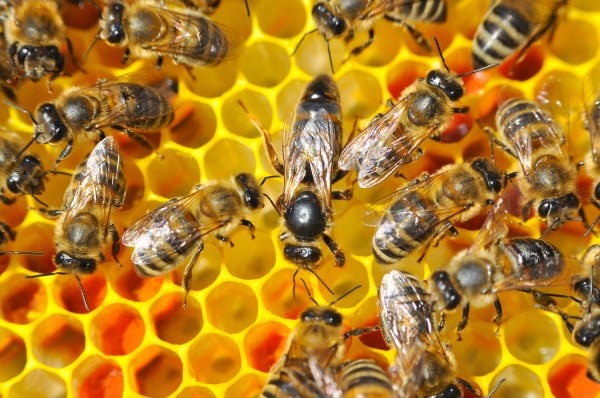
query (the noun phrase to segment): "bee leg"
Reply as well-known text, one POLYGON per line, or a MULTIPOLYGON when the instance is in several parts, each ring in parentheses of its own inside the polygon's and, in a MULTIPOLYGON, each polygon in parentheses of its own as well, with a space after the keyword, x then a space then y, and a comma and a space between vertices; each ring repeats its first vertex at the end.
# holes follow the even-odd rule
POLYGON ((3 192, 0 192, 0 201, 6 205, 9 205, 15 202, 16 198, 10 198, 6 196, 5 196, 3 192))
POLYGON ((340 267, 344 265, 345 261, 345 257, 344 253, 340 250, 337 244, 329 235, 325 234, 322 235, 323 240, 329 249, 334 255, 336 263, 336 266, 340 267))
POLYGON ((120 131, 126 134, 135 141, 142 146, 152 151, 157 153, 158 156, 162 158, 163 156, 158 153, 155 148, 143 135, 122 126, 111 126, 116 130, 120 131))
POLYGON ((457 327, 457 341, 461 341, 462 339, 462 332, 466 326, 468 322, 469 315, 470 309, 470 305, 467 301, 463 307, 462 317, 457 327))
POLYGON ((114 260, 120 269, 122 265, 118 259, 117 256, 120 250, 120 237, 118 232, 114 224, 110 223, 110 232, 112 236, 112 240, 111 253, 114 260))
POLYGON ((156 64, 155 66, 156 70, 160 70, 164 61, 164 57, 162 56, 158 56, 157 59, 156 64))
POLYGON ((501 304, 498 297, 496 296, 494 300, 494 306, 496 311, 496 315, 494 316, 493 321, 496 325, 497 326, 496 333, 497 337, 499 334, 499 332, 502 321, 502 317, 503 313, 502 309, 501 304))
MULTIPOLYGON (((462 386, 471 394, 477 397, 483 398, 485 397, 479 389, 474 386, 468 381, 464 379, 460 378, 456 378, 456 382, 460 384, 462 386)), ((492 395, 488 395, 488 397, 490 396, 492 395)))
MULTIPOLYGON (((351 57, 356 56, 363 52, 366 49, 373 43, 374 39, 374 30, 372 27, 368 32, 368 37, 367 41, 366 41, 360 45, 352 49, 349 56, 344 59, 343 63, 347 62, 350 58, 351 57)), ((345 40, 348 41, 350 40, 345 40)))
POLYGON ((254 224, 250 221, 245 219, 240 220, 240 224, 248 229, 252 239, 256 238, 254 234, 255 228, 254 224))
POLYGON ((292 296, 295 301, 296 295, 296 278, 299 271, 299 267, 298 269, 297 267, 293 274, 292 279, 292 296))
POLYGON ((444 328, 446 324, 446 316, 444 311, 441 311, 439 316, 440 320, 440 321, 438 325, 438 332, 442 331, 444 328))
POLYGON ((331 194, 331 199, 336 200, 349 200, 352 198, 353 194, 353 190, 351 189, 346 189, 348 190, 340 191, 332 191, 331 194))
POLYGON ((183 309, 187 308, 187 299, 191 286, 193 274, 192 272, 193 268, 196 263, 198 258, 202 251, 204 246, 201 240, 198 248, 186 266, 184 270, 183 279, 182 283, 185 293, 183 304, 183 309))
MULTIPOLYGON (((72 63, 75 68, 84 73, 88 72, 80 66, 75 56, 72 41, 67 37, 66 36, 65 41, 67 45, 67 49, 72 63)), ((60 73, 62 73, 62 69, 61 67, 60 73)))
POLYGON ((87 312, 90 312, 90 308, 88 304, 88 302, 80 277, 76 274, 74 275, 76 279, 80 289, 80 293, 82 297, 84 306, 87 312))
POLYGON ((463 114, 468 113, 468 112, 470 108, 467 106, 463 106, 465 107, 456 108, 452 108, 453 112, 454 113, 463 114))
POLYGON ((247 115, 250 121, 261 134, 262 134, 264 143, 271 163, 274 168, 279 174, 284 175, 284 166, 279 160, 271 138, 270 134, 246 107, 241 100, 237 102, 247 115))
POLYGON ((411 24, 404 20, 396 18, 390 15, 385 15, 384 17, 385 19, 394 23, 402 25, 408 32, 419 46, 429 53, 432 51, 431 45, 429 43, 425 38, 423 34, 419 31, 411 24))
POLYGON ((126 48, 121 60, 122 65, 126 65, 129 63, 130 49, 128 48, 126 48))
POLYGON ((10 240, 12 241, 14 240, 16 236, 16 232, 11 229, 7 224, 1 221, 0 222, 0 231, 2 231, 1 235, 7 237, 9 241, 10 240))
POLYGON ((516 55, 516 60, 511 69, 510 73, 513 74, 514 65, 521 62, 525 56, 527 51, 532 44, 538 40, 551 28, 555 25, 557 15, 555 11, 548 20, 547 24, 543 26, 533 34, 531 36, 520 49, 517 56, 516 55))
POLYGON ((55 169, 59 163, 63 161, 71 152, 73 147, 73 139, 72 137, 68 137, 66 146, 64 148, 61 152, 58 157, 53 164, 52 170, 53 169, 55 169))
POLYGON ((521 214, 523 221, 525 221, 528 219, 531 209, 533 205, 534 200, 532 199, 527 202, 522 209, 521 214))
POLYGON ((222 234, 217 234, 215 235, 218 240, 224 243, 229 243, 230 247, 234 247, 234 245, 230 238, 228 236, 220 235, 222 234))

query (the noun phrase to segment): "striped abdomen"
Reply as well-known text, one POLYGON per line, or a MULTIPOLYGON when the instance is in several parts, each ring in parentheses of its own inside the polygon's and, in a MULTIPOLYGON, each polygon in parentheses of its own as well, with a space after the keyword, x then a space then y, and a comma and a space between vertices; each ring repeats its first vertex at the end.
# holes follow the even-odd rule
MULTIPOLYGON (((115 90, 107 91, 111 94, 107 97, 108 106, 112 109, 119 108, 120 110, 117 116, 110 120, 110 125, 141 131, 157 131, 169 125, 173 118, 173 110, 171 105, 165 97, 157 90, 151 87, 135 83, 118 83, 115 90)), ((101 119, 105 115, 99 115, 101 119)))
POLYGON ((553 245, 543 240, 531 238, 522 237, 509 239, 500 243, 500 251, 503 255, 508 257, 509 261, 512 266, 512 272, 520 281, 541 282, 549 282, 555 279, 561 275, 565 267, 565 260, 563 254, 553 245))
POLYGON ((317 386, 308 369, 309 368, 285 367, 271 376, 259 396, 261 398, 325 398, 324 394, 317 386))
POLYGON ((209 19, 198 15, 189 15, 182 21, 182 25, 187 27, 176 31, 170 38, 173 44, 174 52, 165 54, 172 56, 175 62, 187 64, 192 66, 217 65, 226 58, 230 50, 230 45, 228 37, 222 29, 209 19))
POLYGON ((447 8, 445 0, 417 0, 413 1, 406 1, 402 4, 398 6, 398 8, 389 14, 396 18, 412 21, 435 22, 440 23, 446 21, 447 17, 447 8))
POLYGON ((436 227, 440 221, 435 211, 433 203, 416 192, 410 192, 398 199, 384 215, 374 235, 372 243, 372 249, 377 262, 384 264, 390 264, 398 261, 411 253, 432 238, 436 232, 436 227))
POLYGON ((359 359, 343 363, 338 369, 337 375, 338 383, 343 398, 363 398, 367 397, 390 398, 394 396, 392 384, 388 375, 373 359, 359 359))
POLYGON ((532 27, 528 19, 517 10, 511 7, 508 7, 500 3, 490 9, 479 26, 474 37, 472 51, 473 65, 475 69, 501 62, 512 54, 521 46, 527 42, 532 31, 532 27))

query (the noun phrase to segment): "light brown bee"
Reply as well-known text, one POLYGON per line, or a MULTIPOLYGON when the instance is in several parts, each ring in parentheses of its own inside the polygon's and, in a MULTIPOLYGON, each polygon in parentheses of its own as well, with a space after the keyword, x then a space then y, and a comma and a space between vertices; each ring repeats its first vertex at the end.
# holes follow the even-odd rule
POLYGON ((369 397, 378 398, 391 398, 395 397, 394 391, 390 377, 385 370, 380 367, 373 359, 357 359, 355 360, 347 361, 338 366, 336 370, 335 377, 332 383, 333 389, 327 396, 338 398, 369 397))
POLYGON ((198 186, 188 195, 178 198, 171 199, 147 214, 126 229, 122 239, 124 245, 135 248, 132 254, 132 260, 138 274, 145 277, 163 275, 181 264, 191 254, 193 254, 184 271, 183 285, 186 297, 191 287, 193 267, 204 247, 204 238, 208 235, 215 235, 220 241, 229 241, 229 233, 239 225, 246 226, 252 235, 254 228, 253 223, 243 217, 248 210, 255 211, 264 207, 260 186, 252 175, 243 173, 235 176, 233 183, 215 182, 198 186))
POLYGON ((232 31, 215 23, 201 12, 188 8, 178 8, 161 4, 161 2, 152 0, 141 0, 129 4, 122 1, 110 1, 103 10, 98 38, 105 41, 108 45, 127 48, 121 62, 127 63, 130 57, 157 60, 157 67, 161 67, 164 57, 171 57, 173 62, 183 64, 189 67, 208 66, 214 66, 220 63, 229 56, 236 47, 240 38, 232 31))
POLYGON ((516 180, 527 201, 522 210, 522 219, 527 219, 533 206, 541 218, 545 219, 548 224, 545 234, 560 227, 564 222, 575 219, 573 214, 578 213, 582 220, 585 220, 576 191, 577 169, 563 148, 565 140, 562 130, 549 113, 545 111, 535 102, 523 99, 511 98, 501 104, 496 115, 496 125, 503 138, 501 143, 507 152, 515 157, 520 163, 523 173, 523 177, 516 180))
POLYGON ((72 59, 73 55, 71 43, 65 35, 65 28, 61 15, 62 2, 49 0, 45 1, 27 0, 16 0, 4 20, 4 32, 8 46, 8 51, 14 73, 36 81, 49 74, 52 81, 62 73, 64 68, 64 55, 60 49, 63 43, 67 43, 72 59))
POLYGON ((155 149, 142 134, 156 132, 169 125, 173 118, 173 110, 165 91, 147 85, 125 81, 119 78, 109 80, 101 79, 95 84, 85 87, 71 87, 60 94, 55 100, 38 105, 33 114, 27 111, 34 124, 34 140, 41 144, 53 144, 66 141, 66 145, 55 162, 54 167, 70 154, 75 140, 82 141, 96 140, 104 138, 104 129, 111 128, 127 134, 146 148, 155 149))
MULTIPOLYGON (((499 327, 502 320, 502 308, 497 293, 504 291, 532 291, 539 287, 549 286, 564 277, 565 259, 560 250, 550 243, 543 240, 526 237, 507 237, 506 213, 503 209, 502 199, 500 199, 482 227, 479 233, 470 247, 459 252, 451 259, 448 265, 432 273, 429 281, 428 290, 431 295, 430 303, 436 311, 447 311, 462 307, 462 319, 457 327, 458 339, 461 340, 461 331, 466 327, 471 306, 476 308, 494 304, 496 312, 494 321, 499 327)), ((440 329, 444 324, 444 312, 441 313, 440 329)))
POLYGON ((378 116, 352 140, 344 147, 339 159, 339 167, 343 170, 357 169, 358 173, 358 185, 363 188, 368 188, 378 184, 396 171, 403 164, 411 162, 420 157, 422 152, 419 147, 428 137, 437 140, 450 123, 454 113, 467 113, 468 107, 457 108, 453 105, 464 95, 464 86, 461 77, 478 71, 473 71, 459 76, 448 69, 438 45, 439 53, 446 70, 431 70, 425 79, 420 78, 402 92, 397 102, 384 114, 378 116))
POLYGON ((419 280, 409 273, 393 270, 385 274, 379 288, 379 300, 382 331, 387 342, 397 349, 394 365, 391 369, 391 378, 398 397, 462 397, 462 391, 459 386, 465 387, 476 396, 482 397, 482 393, 467 381, 457 377, 455 360, 449 349, 439 338, 433 316, 433 311, 429 302, 429 296, 419 280))
MULTIPOLYGON (((401 25, 406 28, 418 44, 429 52, 432 48, 422 34, 413 26, 411 22, 424 22, 441 23, 446 21, 447 13, 447 8, 445 0, 327 0, 316 2, 312 9, 312 16, 317 30, 328 44, 332 38, 343 37, 347 43, 354 38, 355 32, 368 30, 368 40, 350 51, 352 56, 358 55, 372 44, 374 40, 374 30, 373 25, 376 20, 382 17, 390 21, 401 25)), ((302 43, 300 41, 296 48, 302 43)))
MULTIPOLYGON (((593 192, 590 198, 591 203, 595 206, 600 209, 600 80, 591 73, 584 79, 583 89, 584 97, 584 117, 585 125, 589 133, 590 141, 590 150, 587 155, 584 163, 587 173, 592 179, 593 192)), ((600 216, 591 224, 590 229, 594 227, 600 220, 600 216)))
POLYGON ((506 177, 490 159, 476 158, 468 162, 445 165, 432 175, 424 174, 388 197, 382 199, 367 210, 364 222, 377 228, 373 237, 372 248, 376 261, 382 264, 392 264, 419 250, 422 258, 430 244, 441 237, 447 232, 457 234, 451 221, 466 221, 480 212, 483 207, 494 203, 496 197, 505 185, 506 177))
POLYGON ((85 307, 89 312, 88 304, 78 275, 91 275, 100 263, 105 260, 105 252, 110 244, 112 256, 115 262, 120 265, 116 256, 120 250, 119 234, 112 220, 113 211, 122 207, 125 196, 125 177, 118 145, 113 137, 106 137, 96 145, 87 158, 83 160, 74 173, 69 186, 65 193, 62 209, 51 214, 58 214, 55 231, 55 239, 56 253, 54 257, 54 263, 60 271, 36 276, 59 274, 73 274, 79 283, 85 307))
POLYGON ((481 22, 475 34, 473 41, 472 56, 474 69, 500 63, 513 54, 519 50, 519 59, 533 43, 538 40, 548 31, 552 29, 556 22, 559 10, 566 5, 567 0, 495 0, 481 22))

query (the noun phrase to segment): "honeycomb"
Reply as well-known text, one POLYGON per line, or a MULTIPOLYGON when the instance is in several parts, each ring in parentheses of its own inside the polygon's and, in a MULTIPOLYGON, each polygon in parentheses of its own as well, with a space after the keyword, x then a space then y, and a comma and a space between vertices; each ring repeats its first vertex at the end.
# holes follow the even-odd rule
MULTIPOLYGON (((86 313, 75 278, 71 275, 26 279, 26 275, 53 271, 53 221, 34 210, 39 206, 32 198, 20 197, 13 206, 0 205, 0 217, 16 230, 19 238, 8 245, 9 249, 43 251, 43 256, 0 256, 0 397, 254 397, 261 389, 301 311, 312 303, 302 289, 292 298, 293 265, 283 259, 279 217, 270 205, 251 218, 257 226, 254 241, 242 227, 232 234, 233 248, 209 238, 195 268, 187 309, 183 309, 182 268, 160 278, 138 278, 130 261, 131 248, 120 250, 121 268, 107 260, 93 275, 81 278, 92 311, 86 313)), ((290 55, 303 34, 313 28, 309 0, 250 0, 251 18, 247 17, 243 0, 224 0, 212 18, 240 33, 246 41, 234 58, 216 67, 196 70, 192 74, 166 60, 161 72, 180 78, 175 120, 169 128, 150 138, 164 157, 158 157, 116 132, 124 158, 128 186, 126 205, 115 216, 120 231, 165 200, 186 194, 199 182, 227 179, 240 171, 262 176, 273 175, 261 138, 237 103, 240 99, 274 136, 275 146, 281 148, 281 134, 307 82, 317 74, 330 72, 325 43, 319 34, 309 34, 294 55, 290 55)), ((600 1, 570 0, 550 38, 536 42, 521 61, 466 77, 467 96, 460 102, 471 107, 469 115, 457 119, 445 142, 425 142, 423 157, 401 169, 408 178, 478 154, 490 155, 489 138, 474 121, 491 122, 497 100, 503 90, 516 91, 531 99, 542 91, 570 100, 569 150, 575 162, 583 158, 590 145, 580 116, 582 78, 600 70, 600 1)), ((493 397, 600 397, 600 387, 586 378, 586 352, 574 346, 558 315, 535 309, 529 295, 503 292, 504 322, 497 337, 492 322, 493 306, 473 311, 462 341, 456 342, 457 314, 450 314, 442 337, 452 343, 460 375, 488 391, 502 378, 507 379, 493 397)), ((343 63, 346 51, 367 38, 363 31, 346 47, 341 39, 330 42, 336 80, 341 93, 345 137, 349 135, 357 119, 360 127, 418 77, 441 65, 439 55, 424 53, 402 28, 380 19, 375 26, 375 43, 362 54, 343 63)), ((369 204, 398 188, 400 180, 392 178, 370 190, 355 189, 352 201, 335 203, 334 236, 347 256, 347 264, 340 270, 328 254, 317 273, 336 294, 332 296, 312 275, 302 273, 318 303, 326 304, 356 285, 362 286, 337 304, 348 329, 377 324, 377 285, 388 268, 373 263, 370 246, 371 229, 359 222, 369 204)), ((24 82, 17 92, 19 105, 30 110, 69 87, 93 83, 97 78, 153 70, 154 60, 138 60, 124 68, 120 63, 122 51, 98 42, 83 64, 85 74, 70 66, 48 91, 44 83, 24 82)), ((418 26, 427 37, 437 36, 449 67, 458 73, 471 70, 470 45, 475 31, 489 4, 487 0, 451 0, 447 23, 418 26)), ((410 258, 396 266, 422 277, 445 265, 454 252, 469 245, 481 223, 462 224, 457 238, 447 238, 429 252, 422 264, 410 258)), ((81 57, 97 32, 97 14, 87 1, 82 9, 66 1, 63 16, 77 57, 81 57)), ((547 238, 561 248, 572 267, 578 267, 576 258, 599 237, 583 237, 585 229, 578 223, 568 223, 547 238)), ((378 332, 351 339, 348 358, 370 357, 385 364, 396 354, 384 344, 378 332)), ((59 208, 69 177, 51 175, 41 199, 52 208, 59 208)), ((9 129, 31 134, 31 121, 18 110, 1 105, 0 122, 9 129)), ((60 167, 71 171, 93 145, 81 142, 60 167)), ((61 147, 32 146, 47 166, 57 157, 61 147)), ((263 188, 274 199, 282 190, 282 179, 270 179, 263 188)), ((536 237, 544 229, 534 217, 523 224, 524 229, 536 237)), ((515 161, 496 150, 498 164, 507 169, 516 168, 515 161)), ((580 197, 590 197, 590 181, 580 172, 580 197)), ((599 212, 586 201, 585 210, 592 220, 599 212)), ((567 280, 553 290, 568 293, 567 280)))

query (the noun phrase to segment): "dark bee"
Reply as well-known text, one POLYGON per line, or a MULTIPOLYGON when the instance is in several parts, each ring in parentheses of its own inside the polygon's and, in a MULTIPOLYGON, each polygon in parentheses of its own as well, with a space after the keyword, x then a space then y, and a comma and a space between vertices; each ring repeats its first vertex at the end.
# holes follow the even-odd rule
POLYGON ((381 17, 405 27, 419 45, 430 52, 430 45, 420 32, 413 26, 411 22, 424 22, 441 23, 446 21, 447 11, 445 0, 328 0, 316 2, 312 9, 312 15, 316 28, 321 34, 327 43, 333 38, 342 37, 347 42, 353 39, 356 31, 368 31, 368 40, 350 51, 352 56, 359 54, 372 44, 374 37, 374 30, 373 25, 376 20, 381 17))
POLYGON ((582 302, 582 307, 600 306, 600 245, 595 244, 588 247, 582 257, 580 262, 584 271, 587 271, 587 274, 573 276, 571 286, 576 298, 582 302))
POLYGON ((165 274, 179 265, 191 254, 193 254, 184 271, 183 286, 187 295, 191 287, 193 267, 204 247, 204 237, 213 233, 220 241, 229 241, 228 235, 238 224, 248 228, 251 234, 254 230, 254 225, 243 217, 247 210, 256 211, 264 206, 259 185, 252 175, 243 173, 235 176, 233 184, 220 183, 212 183, 198 186, 189 194, 183 197, 171 199, 146 215, 127 228, 122 238, 123 244, 135 248, 132 254, 132 260, 138 274, 145 277, 165 274))
MULTIPOLYGON (((590 150, 584 162, 587 173, 593 180, 592 184, 593 192, 590 198, 591 203, 598 208, 600 208, 600 85, 599 79, 591 73, 584 79, 583 89, 584 93, 584 117, 585 125, 589 133, 590 141, 590 150)), ((590 225, 590 231, 600 220, 600 216, 590 225)))
POLYGON ((60 2, 55 1, 17 0, 4 20, 4 33, 9 47, 8 51, 12 66, 13 73, 24 76, 36 82, 49 73, 51 81, 63 73, 64 66, 64 56, 59 48, 66 42, 72 56, 72 50, 70 42, 66 37, 64 24, 61 17, 60 2))
POLYGON ((177 8, 165 5, 158 1, 150 0, 141 0, 130 4, 120 1, 110 1, 103 10, 98 38, 105 41, 110 46, 127 48, 121 62, 127 63, 131 54, 134 58, 157 59, 157 67, 161 66, 165 56, 171 57, 174 62, 183 64, 191 67, 216 65, 223 61, 231 52, 235 35, 212 21, 201 12, 188 8, 177 8))
MULTIPOLYGON (((462 318, 457 328, 459 341, 461 337, 461 332, 467 325, 470 307, 483 307, 493 303, 497 311, 493 321, 500 327, 503 309, 496 293, 511 290, 529 291, 538 287, 549 286, 563 276, 565 268, 565 258, 558 248, 544 240, 525 237, 507 237, 508 229, 505 222, 506 213, 499 210, 502 206, 501 198, 470 247, 457 253, 445 267, 432 273, 429 282, 430 302, 435 310, 453 310, 462 306, 462 318)), ((442 312, 441 328, 445 324, 442 312)))
POLYGON ((501 104, 496 115, 496 124, 505 141, 503 144, 508 152, 519 160, 524 176, 518 180, 519 186, 528 200, 522 210, 522 218, 526 220, 532 207, 536 209, 538 215, 547 221, 548 225, 546 233, 557 228, 565 222, 574 219, 573 214, 579 212, 580 217, 584 219, 579 200, 576 194, 577 169, 563 149, 564 136, 561 129, 551 116, 534 102, 523 99, 512 98, 501 104))
POLYGON ((384 275, 379 290, 379 300, 382 330, 386 341, 397 349, 394 365, 391 369, 391 378, 398 397, 434 397, 439 398, 462 397, 463 393, 459 385, 478 397, 483 395, 467 381, 457 377, 455 360, 448 349, 441 341, 436 331, 436 325, 433 318, 433 311, 429 303, 429 296, 418 279, 409 273, 393 270, 384 275))
POLYGON ((66 145, 53 165, 55 166, 70 154, 74 140, 83 141, 103 139, 104 135, 103 129, 108 127, 125 133, 145 147, 154 149, 142 134, 158 131, 170 124, 173 118, 173 109, 166 96, 159 90, 147 85, 123 81, 119 78, 110 80, 101 79, 95 85, 84 87, 73 87, 66 90, 53 101, 38 105, 33 115, 29 113, 34 125, 34 140, 41 144, 56 143, 66 141, 66 145))
POLYGON ((377 226, 372 243, 373 253, 377 262, 384 264, 390 264, 398 261, 418 250, 422 251, 420 259, 424 256, 430 244, 447 232, 457 233, 452 224, 452 220, 466 221, 478 213, 484 206, 492 204, 497 195, 504 187, 506 177, 495 165, 492 161, 484 158, 476 158, 467 163, 445 165, 432 176, 425 174, 376 204, 367 211, 366 223, 377 226))
POLYGON ((284 192, 276 203, 287 230, 280 235, 281 240, 292 240, 284 248, 284 257, 299 266, 312 272, 322 258, 322 253, 316 242, 321 238, 333 254, 337 265, 342 267, 346 258, 335 242, 327 233, 333 222, 332 199, 349 199, 352 191, 332 192, 331 185, 343 177, 347 173, 338 169, 337 164, 342 145, 341 110, 338 88, 332 78, 326 75, 320 75, 311 81, 306 88, 297 106, 293 121, 290 126, 284 130, 283 145, 283 162, 279 161, 269 133, 249 114, 251 120, 262 134, 270 160, 275 170, 284 176, 284 192))
POLYGON ((107 137, 102 140, 80 164, 73 175, 69 186, 65 193, 62 210, 50 212, 59 216, 55 229, 55 240, 56 252, 53 262, 60 271, 36 275, 32 277, 60 274, 73 274, 79 283, 85 308, 90 311, 79 276, 92 274, 96 269, 98 264, 105 260, 105 252, 109 244, 114 261, 120 265, 116 256, 120 249, 119 235, 112 219, 113 211, 122 207, 125 196, 125 177, 118 145, 113 137, 107 137))
MULTIPOLYGON (((431 70, 425 79, 421 78, 404 90, 397 101, 388 112, 373 119, 369 125, 344 147, 339 159, 339 167, 343 170, 358 170, 358 185, 363 188, 371 187, 381 182, 393 173, 403 164, 411 162, 421 156, 420 144, 427 138, 432 138, 437 140, 450 123, 454 113, 467 113, 468 107, 456 108, 453 104, 464 96, 464 86, 461 77, 468 74, 457 75, 448 69, 438 45, 438 50, 446 71, 438 70, 431 70)), ((476 70, 467 74, 478 72, 476 70)))
POLYGON ((518 50, 520 58, 528 48, 554 26, 560 9, 566 4, 567 0, 495 0, 476 31, 473 41, 472 56, 474 69, 500 63, 518 50))

